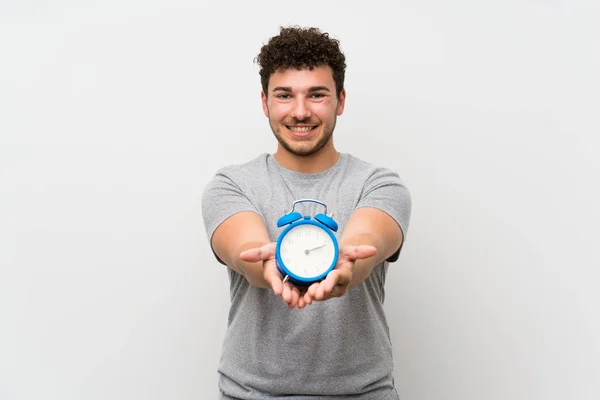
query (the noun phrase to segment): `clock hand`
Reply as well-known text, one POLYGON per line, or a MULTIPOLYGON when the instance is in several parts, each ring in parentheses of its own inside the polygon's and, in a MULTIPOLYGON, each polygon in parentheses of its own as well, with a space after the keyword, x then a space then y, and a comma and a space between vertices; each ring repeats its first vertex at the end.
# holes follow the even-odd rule
POLYGON ((310 254, 308 253, 312 251, 326 246, 326 244, 323 245, 319 246, 318 246, 314 248, 305 250, 305 254, 310 254))

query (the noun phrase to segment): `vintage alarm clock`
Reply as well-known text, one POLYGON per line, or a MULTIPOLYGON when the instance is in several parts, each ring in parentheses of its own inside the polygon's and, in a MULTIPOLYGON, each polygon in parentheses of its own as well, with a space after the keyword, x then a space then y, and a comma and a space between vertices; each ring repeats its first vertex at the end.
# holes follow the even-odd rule
POLYGON ((309 286, 314 282, 322 280, 335 266, 337 262, 339 249, 337 240, 333 233, 338 229, 337 223, 333 220, 332 215, 327 215, 327 206, 322 202, 311 199, 302 199, 294 202, 291 210, 277 221, 278 228, 289 224, 279 235, 276 246, 276 255, 277 267, 284 278, 284 282, 288 280, 296 286, 309 286), (312 202, 324 206, 324 213, 317 214, 313 217, 294 211, 297 203, 312 202))

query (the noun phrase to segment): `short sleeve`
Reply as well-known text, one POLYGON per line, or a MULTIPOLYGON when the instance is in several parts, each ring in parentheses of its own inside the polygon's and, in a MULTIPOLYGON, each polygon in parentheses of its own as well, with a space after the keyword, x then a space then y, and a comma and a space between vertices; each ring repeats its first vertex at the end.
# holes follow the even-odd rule
POLYGON ((202 211, 205 229, 209 242, 218 226, 223 223, 226 219, 239 212, 248 211, 254 212, 262 216, 255 204, 252 203, 237 183, 229 176, 225 170, 220 170, 208 184, 204 190, 202 200, 202 211))
MULTIPOLYGON (((397 222, 401 229, 405 241, 409 225, 412 207, 410 192, 396 172, 385 168, 376 168, 366 181, 359 201, 356 208, 365 207, 371 207, 379 209, 391 216, 397 222)), ((398 257, 400 248, 389 260, 387 261, 395 261, 398 257)))

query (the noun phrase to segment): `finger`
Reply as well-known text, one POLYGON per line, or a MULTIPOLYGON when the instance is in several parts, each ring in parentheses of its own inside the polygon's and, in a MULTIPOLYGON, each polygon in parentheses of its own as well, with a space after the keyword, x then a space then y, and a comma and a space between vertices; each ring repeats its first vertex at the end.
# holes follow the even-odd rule
POLYGON ((277 296, 281 296, 283 291, 283 283, 282 278, 280 273, 275 266, 273 261, 269 260, 264 263, 263 276, 265 280, 271 287, 273 291, 277 296))
POLYGON ((315 291, 315 297, 314 295, 315 300, 316 300, 320 301, 325 299, 324 281, 321 281, 315 291))
POLYGON ((240 253, 240 258, 245 261, 250 262, 255 262, 262 261, 274 258, 276 245, 275 243, 269 243, 260 247, 249 249, 244 251, 240 253))
POLYGON ((305 301, 303 296, 301 294, 298 300, 298 307, 299 309, 303 309, 307 304, 305 301))
POLYGON ((352 270, 349 268, 340 268, 332 271, 336 273, 331 278, 328 276, 333 274, 331 273, 325 278, 326 291, 329 292, 335 288, 335 286, 342 285, 347 285, 351 282, 352 278, 352 270))
POLYGON ((277 296, 282 296, 283 292, 283 284, 281 279, 280 276, 275 273, 271 273, 273 274, 265 274, 265 280, 270 284, 273 291, 277 296))
POLYGON ((312 297, 311 295, 308 291, 304 294, 303 299, 306 305, 308 305, 312 304, 312 297))
POLYGON ((316 288, 314 298, 319 301, 326 300, 333 297, 341 297, 346 291, 352 277, 351 271, 344 269, 338 269, 332 271, 327 275, 326 279, 321 282, 318 288, 316 288))
POLYGON ((324 289, 325 293, 330 293, 338 285, 346 285, 351 282, 352 275, 352 271, 348 268, 338 268, 340 269, 335 269, 329 273, 323 282, 324 289))
POLYGON ((340 250, 340 255, 347 258, 351 260, 364 259, 372 256, 376 254, 377 250, 374 246, 368 245, 361 245, 355 246, 350 245, 346 246, 342 246, 340 250))
POLYGON ((327 292, 323 291, 323 294, 319 301, 324 301, 333 298, 341 297, 347 292, 348 286, 347 284, 342 285, 338 284, 339 285, 335 285, 331 292, 327 292))
POLYGON ((318 282, 316 282, 312 284, 311 285, 308 289, 306 295, 305 293, 305 298, 307 295, 309 296, 311 300, 310 300, 309 304, 311 303, 313 298, 315 298, 317 288, 318 288, 320 283, 318 282))
POLYGON ((330 294, 333 289, 338 282, 340 275, 340 270, 332 270, 327 276, 320 286, 322 286, 323 294, 330 294))
POLYGON ((290 304, 292 300, 292 296, 291 289, 289 285, 290 284, 283 284, 283 288, 282 297, 284 301, 285 302, 289 305, 290 304))
POLYGON ((292 300, 291 301, 289 304, 289 308, 293 308, 297 306, 299 302, 299 292, 297 288, 293 286, 291 289, 292 300))

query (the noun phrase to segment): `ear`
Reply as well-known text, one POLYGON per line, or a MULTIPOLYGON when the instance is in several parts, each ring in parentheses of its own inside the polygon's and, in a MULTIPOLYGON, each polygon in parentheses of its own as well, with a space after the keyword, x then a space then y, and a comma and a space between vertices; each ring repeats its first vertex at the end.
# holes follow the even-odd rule
POLYGON ((341 116, 343 114, 344 106, 345 108, 346 93, 345 89, 343 89, 340 94, 336 111, 337 116, 341 116))
POLYGON ((261 90, 261 99, 263 111, 266 117, 269 118, 269 112, 267 104, 267 97, 263 90, 262 92, 261 90))

